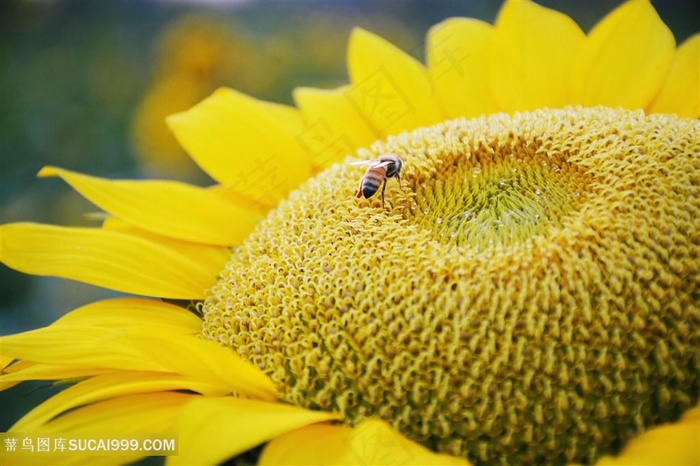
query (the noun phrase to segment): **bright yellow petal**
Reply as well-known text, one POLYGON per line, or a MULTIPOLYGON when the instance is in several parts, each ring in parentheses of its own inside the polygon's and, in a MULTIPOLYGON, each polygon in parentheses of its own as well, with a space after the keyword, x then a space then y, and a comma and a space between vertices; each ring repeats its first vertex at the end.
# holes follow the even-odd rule
POLYGON ((7 379, 3 376, 0 376, 0 391, 3 391, 15 386, 23 381, 30 380, 32 379, 25 379, 23 378, 19 380, 11 380, 7 379))
POLYGON ((0 261, 12 268, 25 273, 54 276, 71 279, 119 291, 143 295, 179 299, 201 299, 204 295, 204 291, 214 283, 220 268, 212 267, 210 263, 200 263, 190 257, 170 248, 136 237, 116 232, 86 228, 70 228, 28 223, 16 223, 0 226, 0 261))
POLYGON ((170 250, 177 251, 181 256, 186 257, 199 264, 202 269, 206 269, 217 272, 221 270, 230 259, 231 249, 227 246, 221 246, 184 241, 161 235, 144 230, 115 217, 107 217, 102 224, 102 229, 126 234, 129 236, 143 239, 154 244, 157 244, 170 250))
POLYGON ((501 109, 507 112, 529 110, 544 107, 560 107, 569 103, 568 87, 571 62, 574 53, 584 41, 585 35, 572 19, 557 11, 543 7, 529 1, 508 0, 500 11, 496 22, 490 54, 489 78, 494 96, 501 109))
POLYGON ((10 356, 5 355, 1 353, 0 354, 0 373, 4 372, 5 369, 13 362, 15 358, 10 356))
POLYGON ((120 328, 154 326, 163 330, 174 331, 194 335, 200 332, 202 322, 196 315, 180 307, 160 301, 134 298, 117 298, 94 302, 78 308, 59 318, 52 326, 69 325, 101 326, 108 328, 120 328))
POLYGON ((602 465, 678 465, 700 465, 700 404, 685 413, 679 421, 654 427, 637 437, 629 441, 620 454, 616 457, 604 457, 595 464, 602 465))
POLYGON ((678 49, 667 79, 660 93, 648 109, 648 113, 675 113, 682 117, 700 118, 700 34, 695 34, 683 43, 678 49))
POLYGON ((226 348, 193 336, 157 329, 153 327, 111 329, 100 327, 69 325, 57 325, 13 335, 0 337, 0 346, 5 354, 26 360, 52 365, 61 365, 80 368, 113 369, 160 372, 178 374, 214 386, 226 393, 239 393, 268 400, 277 399, 274 386, 264 373, 226 348))
POLYGON ((226 202, 238 205, 243 206, 247 209, 254 210, 265 213, 270 209, 270 206, 263 203, 256 202, 244 196, 244 195, 233 192, 229 187, 219 184, 210 186, 206 189, 214 194, 223 198, 226 202))
MULTIPOLYGON (((42 426, 40 430, 32 433, 55 434, 67 438, 135 438, 141 434, 150 439, 154 438, 175 439, 177 444, 176 418, 183 406, 197 395, 169 392, 128 396, 90 405, 70 412, 42 426)), ((12 457, 12 464, 38 464, 42 465, 77 464, 93 465, 126 464, 148 455, 144 452, 136 453, 104 455, 93 451, 80 451, 73 454, 16 455, 12 457)))
POLYGON ((357 27, 351 34, 348 52, 348 71, 353 86, 347 94, 354 109, 379 133, 383 135, 393 134, 438 122, 444 119, 434 95, 433 85, 425 67, 416 60, 380 37, 357 27))
POLYGON ((228 391, 266 400, 277 400, 276 390, 270 379, 258 368, 226 348, 209 341, 187 335, 161 335, 148 332, 134 332, 119 339, 124 345, 137 351, 141 359, 148 361, 153 370, 177 373, 212 385, 228 391))
MULTIPOLYGON (((14 357, 10 356, 0 353, 0 391, 5 390, 14 386, 21 381, 28 379, 11 380, 6 377, 8 367, 15 359, 14 357)), ((2 349, 0 346, 0 352, 2 349)), ((21 361, 17 363, 18 365, 21 361)))
POLYGON ((172 181, 155 181, 109 180, 84 175, 53 167, 46 167, 39 172, 39 177, 59 176, 86 198, 99 207, 113 215, 148 231, 183 240, 216 245, 231 245, 239 243, 245 238, 262 215, 258 209, 234 204, 206 189, 172 181))
POLYGON ((414 464, 419 465, 465 465, 469 464, 465 459, 433 453, 424 447, 407 439, 383 422, 378 420, 368 420, 361 423, 355 428, 322 424, 307 426, 280 436, 272 440, 264 449, 259 461, 259 466, 270 465, 353 465, 361 464, 382 465, 414 464))
POLYGON ((293 139, 297 138, 299 134, 303 129, 303 122, 299 110, 293 107, 273 102, 256 100, 243 94, 240 94, 230 89, 222 88, 215 92, 215 95, 220 93, 224 94, 231 93, 235 96, 241 97, 249 100, 257 104, 265 112, 265 116, 275 122, 280 131, 286 134, 288 138, 293 139))
POLYGON ((130 131, 132 146, 139 160, 139 164, 146 172, 164 174, 178 178, 191 175, 195 169, 193 161, 186 155, 166 126, 165 120, 168 115, 187 109, 198 102, 211 91, 211 83, 191 73, 170 71, 172 72, 160 73, 143 94, 139 103, 133 110, 130 131))
POLYGON ((489 82, 488 67, 489 48, 494 29, 490 24, 470 18, 451 18, 432 27, 427 35, 427 59, 430 76, 435 86, 436 95, 445 114, 450 118, 462 116, 473 117, 498 111, 497 105, 493 97, 489 82))
POLYGON ((125 348, 121 342, 115 341, 124 334, 124 329, 108 329, 97 327, 70 325, 48 327, 12 335, 0 336, 0 345, 3 349, 3 353, 25 360, 32 361, 48 365, 63 366, 67 368, 157 370, 150 361, 140 361, 138 352, 131 348, 125 348))
POLYGON ((17 364, 28 363, 22 368, 18 367, 14 370, 15 364, 12 369, 0 376, 0 391, 9 388, 3 383, 14 384, 24 381, 33 380, 53 380, 80 379, 111 372, 111 369, 101 368, 79 368, 55 365, 41 364, 26 361, 21 361, 17 364))
POLYGON ((351 102, 351 86, 344 86, 333 90, 326 90, 310 88, 296 88, 293 94, 295 102, 303 114, 306 125, 305 129, 300 140, 315 167, 326 168, 334 163, 342 161, 345 156, 354 154, 356 150, 369 145, 379 137, 368 122, 363 119, 351 102))
POLYGON ((675 53, 675 41, 671 32, 658 15, 648 0, 636 1, 630 0, 614 10, 592 29, 588 37, 581 46, 573 61, 571 79, 571 90, 572 104, 618 106, 630 109, 645 108, 659 91, 665 80, 675 53))
POLYGON ((45 401, 25 415, 11 429, 18 432, 30 432, 40 429, 42 425, 59 415, 72 409, 93 403, 123 396, 148 393, 186 390, 210 396, 220 396, 226 394, 212 386, 180 375, 137 371, 120 371, 96 376, 87 380, 80 382, 64 390, 45 401))
POLYGON ((259 101, 230 89, 221 89, 189 110, 169 117, 167 121, 180 143, 200 167, 216 180, 225 185, 234 192, 254 201, 273 206, 289 192, 310 176, 311 168, 309 157, 303 150, 297 140, 301 132, 301 118, 297 110, 259 101))
POLYGON ((181 413, 178 425, 178 430, 180 441, 180 455, 167 458, 167 464, 189 465, 194 464, 215 464, 220 463, 251 448, 292 430, 311 424, 335 419, 339 419, 339 415, 325 412, 313 411, 279 403, 271 403, 231 397, 217 398, 206 398, 202 397, 188 403, 181 413))

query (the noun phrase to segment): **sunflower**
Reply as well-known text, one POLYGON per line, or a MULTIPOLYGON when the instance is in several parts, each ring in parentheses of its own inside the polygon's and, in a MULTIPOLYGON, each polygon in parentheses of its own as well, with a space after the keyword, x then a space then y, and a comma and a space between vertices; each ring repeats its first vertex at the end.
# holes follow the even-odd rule
MULTIPOLYGON (((56 380, 70 385, 25 415, 9 432, 67 436, 115 432, 121 435, 176 434, 179 448, 168 464, 213 464, 255 450, 259 464, 426 464, 579 462, 697 464, 700 312, 698 257, 700 142, 698 71, 699 34, 679 46, 648 1, 630 1, 615 9, 586 35, 566 15, 525 1, 506 1, 493 26, 473 19, 451 19, 435 26, 427 37, 427 68, 374 34, 358 29, 352 33, 347 57, 351 84, 334 90, 296 89, 294 108, 261 101, 224 88, 191 109, 167 119, 181 145, 218 184, 207 189, 168 181, 104 180, 53 167, 41 169, 39 176, 58 176, 111 216, 100 228, 76 228, 20 223, 2 225, 2 262, 21 272, 64 277, 140 296, 99 301, 72 311, 46 328, 2 337, 3 388, 27 380, 56 380), (358 201, 351 195, 364 169, 342 162, 347 155, 369 160, 390 152, 405 161, 400 181, 388 180, 385 208, 378 196, 358 201)), ((42 462, 118 463, 144 457, 95 454, 39 456, 42 462)), ((13 455, 10 461, 33 461, 31 456, 13 455)))

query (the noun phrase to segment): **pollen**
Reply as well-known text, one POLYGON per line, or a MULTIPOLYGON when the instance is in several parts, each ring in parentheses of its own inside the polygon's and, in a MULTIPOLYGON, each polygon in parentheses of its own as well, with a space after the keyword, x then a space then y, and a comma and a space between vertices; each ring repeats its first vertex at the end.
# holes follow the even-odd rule
POLYGON ((700 385, 700 121, 599 107, 550 110, 449 121, 392 137, 355 153, 358 159, 372 159, 391 152, 404 160, 401 183, 387 183, 385 208, 378 196, 358 200, 352 195, 365 169, 348 163, 335 165, 311 179, 282 202, 234 253, 205 302, 203 336, 229 347, 267 372, 286 402, 309 408, 341 412, 350 426, 370 416, 385 419, 407 436, 437 451, 460 455, 479 463, 590 462, 617 449, 649 426, 673 420, 697 401, 700 385))

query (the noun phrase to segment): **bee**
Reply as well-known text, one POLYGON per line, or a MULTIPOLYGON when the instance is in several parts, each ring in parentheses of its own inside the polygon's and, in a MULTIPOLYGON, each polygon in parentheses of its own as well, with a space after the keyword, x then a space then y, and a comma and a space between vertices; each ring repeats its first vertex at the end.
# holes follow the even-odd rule
POLYGON ((351 163, 354 165, 366 164, 370 165, 361 179, 355 197, 359 198, 363 196, 367 199, 374 195, 378 191, 380 183, 382 185, 381 197, 382 199, 382 207, 384 207, 384 196, 386 184, 388 178, 396 177, 401 186, 400 173, 403 163, 400 157, 393 154, 381 155, 378 159, 351 163))

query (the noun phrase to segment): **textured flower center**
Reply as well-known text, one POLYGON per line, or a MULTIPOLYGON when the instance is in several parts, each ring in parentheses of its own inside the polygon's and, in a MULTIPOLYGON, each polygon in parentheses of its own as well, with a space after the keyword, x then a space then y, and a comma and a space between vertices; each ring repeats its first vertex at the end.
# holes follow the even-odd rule
POLYGON ((457 120, 399 135, 357 154, 365 160, 392 152, 404 160, 401 183, 388 179, 385 210, 379 196, 358 200, 352 195, 365 168, 339 163, 308 182, 278 206, 234 254, 205 303, 203 335, 233 349, 268 373, 288 402, 302 406, 343 412, 349 425, 371 415, 386 419, 404 434, 436 450, 483 462, 589 462, 617 447, 649 425, 674 419, 698 397, 700 365, 700 239, 697 221, 700 216, 700 122, 599 108, 554 110, 470 120, 457 120))
POLYGON ((530 239, 537 235, 546 234, 549 229, 562 226, 562 219, 577 209, 589 186, 590 178, 575 165, 568 162, 562 154, 535 154, 535 147, 520 147, 507 154, 499 154, 496 159, 492 153, 485 157, 481 154, 457 164, 450 163, 438 180, 421 184, 417 192, 411 215, 420 226, 433 232, 433 237, 442 242, 482 249, 494 244, 509 245, 530 239))

